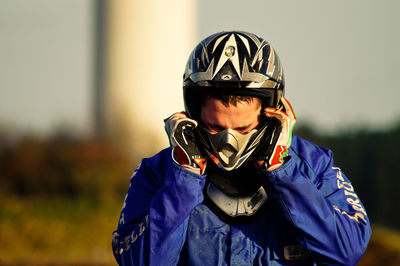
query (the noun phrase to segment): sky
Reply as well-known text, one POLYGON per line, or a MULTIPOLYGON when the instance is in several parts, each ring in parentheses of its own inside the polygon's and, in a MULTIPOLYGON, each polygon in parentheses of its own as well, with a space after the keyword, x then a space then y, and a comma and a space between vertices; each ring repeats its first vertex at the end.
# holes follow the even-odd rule
POLYGON ((376 1, 372 0, 332 1, 310 0, 298 1, 294 0, 278 1, 259 0, 248 1, 245 7, 242 1, 222 1, 202 0, 200 6, 199 34, 202 38, 211 32, 227 29, 238 29, 253 32, 268 40, 278 53, 284 68, 286 83, 286 96, 292 104, 298 118, 298 124, 306 122, 314 124, 320 131, 333 132, 361 127, 380 128, 390 126, 394 123, 400 123, 400 105, 398 101, 400 94, 398 79, 400 56, 400 37, 398 33, 400 2, 393 0, 376 1))
MULTIPOLYGON (((298 124, 310 123, 321 132, 333 132, 364 127, 379 129, 400 123, 399 106, 400 91, 398 83, 400 55, 400 37, 398 33, 400 2, 395 0, 362 0, 343 1, 299 0, 275 1, 262 0, 242 1, 235 0, 227 1, 198 0, 197 32, 198 38, 193 45, 212 33, 224 30, 243 30, 255 33, 268 40, 280 56, 284 69, 286 81, 286 96, 292 104, 298 118, 298 124)), ((79 132, 88 132, 92 126, 93 50, 94 27, 93 22, 93 2, 89 0, 1 0, 0 5, 0 126, 39 133, 47 133, 62 127, 69 127, 79 132)), ((178 71, 179 77, 183 74, 184 65, 178 71)))
POLYGON ((0 125, 17 130, 30 131, 40 134, 46 134, 53 130, 58 130, 64 127, 70 127, 81 132, 87 131, 90 126, 91 115, 90 111, 92 87, 92 48, 93 42, 92 5, 91 1, 71 0, 36 0, 32 1, 16 0, 0 0, 0 125))

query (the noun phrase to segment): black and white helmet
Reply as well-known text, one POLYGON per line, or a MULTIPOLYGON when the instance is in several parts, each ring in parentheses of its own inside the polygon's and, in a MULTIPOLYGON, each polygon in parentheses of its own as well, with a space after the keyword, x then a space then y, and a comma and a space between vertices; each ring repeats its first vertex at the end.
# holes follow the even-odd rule
POLYGON ((254 96, 261 98, 265 106, 277 106, 284 93, 284 78, 282 66, 279 58, 277 54, 270 44, 265 40, 251 33, 236 31, 226 31, 214 34, 201 41, 195 48, 188 59, 183 79, 183 87, 185 107, 187 112, 195 119, 198 114, 198 94, 204 94, 206 90, 218 91, 240 95, 254 96))
MULTIPOLYGON (((254 34, 240 31, 224 31, 210 36, 199 43, 192 52, 188 60, 183 78, 183 89, 185 108, 189 116, 196 120, 200 121, 201 101, 203 96, 209 93, 216 94, 226 94, 259 97, 262 101, 263 107, 277 107, 284 92, 284 77, 281 63, 277 54, 268 42, 254 34)), ((227 144, 213 144, 207 134, 201 134, 203 139, 206 151, 218 161, 220 167, 226 170, 232 170, 238 168, 243 162, 247 160, 258 144, 267 126, 267 125, 247 137, 243 136, 236 136, 227 131, 225 137, 218 139, 227 139, 227 144), (240 141, 245 146, 237 147, 228 141, 233 138, 236 143, 239 138, 246 141, 240 141), (224 157, 223 147, 230 151, 224 157), (217 145, 220 149, 216 150, 217 145), (226 159, 221 158, 218 154, 226 159)))

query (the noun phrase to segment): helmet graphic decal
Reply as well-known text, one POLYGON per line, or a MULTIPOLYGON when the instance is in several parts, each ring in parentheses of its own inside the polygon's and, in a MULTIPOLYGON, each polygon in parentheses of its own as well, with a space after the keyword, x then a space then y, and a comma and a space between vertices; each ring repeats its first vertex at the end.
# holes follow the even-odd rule
MULTIPOLYGON (((237 49, 236 41, 234 35, 230 34, 229 40, 224 43, 224 47, 223 49, 224 53, 221 53, 221 55, 217 63, 217 66, 213 74, 213 79, 215 76, 221 68, 225 65, 228 60, 232 63, 236 72, 239 76, 240 77, 241 75, 239 59, 239 53, 234 53, 237 49)), ((222 39, 226 37, 227 36, 223 36, 219 38, 222 39)), ((213 50, 215 50, 216 46, 215 45, 213 50)), ((219 41, 218 44, 220 43, 219 41)))

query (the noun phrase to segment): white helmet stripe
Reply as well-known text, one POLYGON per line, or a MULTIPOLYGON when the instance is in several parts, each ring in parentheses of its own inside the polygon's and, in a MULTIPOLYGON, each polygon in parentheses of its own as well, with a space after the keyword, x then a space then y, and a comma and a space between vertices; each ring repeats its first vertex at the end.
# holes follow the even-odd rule
POLYGON ((268 60, 270 63, 269 65, 268 63, 267 73, 265 73, 271 77, 273 77, 273 76, 275 69, 275 54, 273 49, 271 47, 271 50, 268 60))
POLYGON ((243 42, 247 50, 249 55, 251 54, 250 47, 248 40, 244 37, 242 35, 238 34, 238 35, 243 42))
POLYGON ((228 34, 224 34, 226 35, 223 35, 219 38, 217 39, 215 43, 212 51, 213 54, 220 43, 228 34))

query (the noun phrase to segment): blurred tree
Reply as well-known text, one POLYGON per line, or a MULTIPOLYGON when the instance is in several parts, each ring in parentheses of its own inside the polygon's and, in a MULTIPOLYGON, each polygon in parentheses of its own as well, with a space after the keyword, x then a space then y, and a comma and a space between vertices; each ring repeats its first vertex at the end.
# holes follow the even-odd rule
POLYGON ((129 181, 129 176, 133 168, 134 162, 130 163, 124 154, 106 142, 97 140, 81 140, 66 134, 58 134, 47 140, 33 137, 24 137, 13 145, 0 145, 0 194, 5 195, 16 195, 20 197, 33 195, 71 197, 85 196, 97 199, 106 199, 103 197, 116 197, 120 198, 125 194, 129 181))

